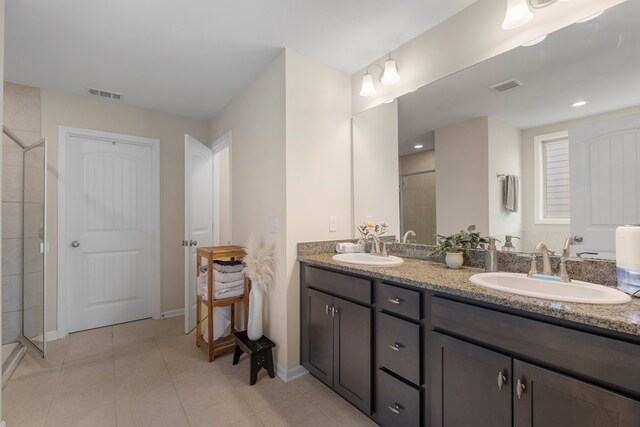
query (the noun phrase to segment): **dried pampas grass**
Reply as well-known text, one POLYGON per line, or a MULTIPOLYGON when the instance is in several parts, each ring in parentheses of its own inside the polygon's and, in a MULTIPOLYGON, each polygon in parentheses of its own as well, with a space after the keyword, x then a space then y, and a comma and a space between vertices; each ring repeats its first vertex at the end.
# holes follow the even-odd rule
POLYGON ((277 262, 275 252, 275 243, 258 243, 252 235, 246 244, 244 262, 246 266, 246 275, 251 279, 252 283, 261 286, 264 292, 268 292, 268 289, 274 284, 275 278, 275 271, 277 262))

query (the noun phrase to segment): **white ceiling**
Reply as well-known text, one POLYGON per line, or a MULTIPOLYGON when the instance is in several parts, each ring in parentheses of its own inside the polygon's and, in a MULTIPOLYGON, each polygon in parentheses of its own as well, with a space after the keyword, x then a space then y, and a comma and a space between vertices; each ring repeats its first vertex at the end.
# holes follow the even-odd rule
POLYGON ((5 79, 11 82, 81 94, 90 86, 122 93, 124 103, 208 120, 253 79, 284 46, 304 55, 351 74, 466 7, 476 0, 321 0, 244 0, 234 1, 212 0, 104 0, 100 1, 72 0, 12 0, 6 2, 5 79))
POLYGON ((494 117, 519 129, 526 129, 634 106, 640 105, 640 1, 630 1, 617 6, 592 21, 575 24, 551 34, 540 44, 530 47, 520 47, 445 78, 399 98, 399 132, 400 154, 404 155, 419 151, 412 147, 418 141, 433 139, 434 130, 483 116, 494 117), (489 86, 512 78, 520 80, 525 86, 500 94, 490 91, 489 86), (571 107, 572 103, 582 99, 588 101, 587 105, 579 108, 571 107))

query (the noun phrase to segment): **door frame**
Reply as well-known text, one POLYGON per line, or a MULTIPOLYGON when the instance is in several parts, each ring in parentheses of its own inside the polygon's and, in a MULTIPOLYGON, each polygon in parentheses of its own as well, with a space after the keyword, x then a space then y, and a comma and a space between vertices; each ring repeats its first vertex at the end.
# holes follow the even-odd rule
MULTIPOLYGON (((58 143, 57 210, 58 214, 57 259, 57 338, 64 338, 68 333, 67 316, 68 312, 67 253, 67 229, 66 225, 67 215, 67 144, 70 137, 83 137, 93 139, 112 141, 129 144, 146 146, 151 148, 151 174, 152 178, 151 189, 151 214, 148 220, 153 231, 151 249, 151 258, 157 266, 161 266, 160 253, 160 140, 156 139, 64 126, 58 126, 58 143)), ((159 268, 153 268, 151 280, 151 312, 154 319, 161 319, 161 280, 159 268)))
MULTIPOLYGON (((229 185, 228 200, 229 204, 228 209, 229 242, 233 242, 233 230, 232 223, 233 219, 232 212, 232 202, 233 194, 232 190, 233 186, 232 173, 233 168, 232 163, 232 131, 230 130, 214 141, 210 144, 214 157, 213 165, 215 165, 215 154, 228 147, 229 151, 229 162, 228 166, 229 174, 228 181, 229 185)), ((213 197, 214 237, 216 233, 216 210, 215 206, 218 206, 220 202, 219 198, 220 194, 215 189, 215 181, 212 189, 214 190, 213 197)), ((216 171, 214 168, 213 175, 215 180, 216 171)), ((224 246, 226 243, 222 243, 224 246)))

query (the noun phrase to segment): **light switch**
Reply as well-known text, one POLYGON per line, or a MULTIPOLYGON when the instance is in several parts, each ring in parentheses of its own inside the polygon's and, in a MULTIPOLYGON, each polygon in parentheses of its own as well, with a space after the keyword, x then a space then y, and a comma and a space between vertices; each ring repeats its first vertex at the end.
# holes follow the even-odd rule
POLYGON ((329 231, 332 232, 336 232, 337 230, 337 217, 335 216, 330 216, 329 219, 329 231))
POLYGON ((277 217, 270 217, 269 220, 269 229, 270 233, 278 233, 279 222, 279 218, 277 217))

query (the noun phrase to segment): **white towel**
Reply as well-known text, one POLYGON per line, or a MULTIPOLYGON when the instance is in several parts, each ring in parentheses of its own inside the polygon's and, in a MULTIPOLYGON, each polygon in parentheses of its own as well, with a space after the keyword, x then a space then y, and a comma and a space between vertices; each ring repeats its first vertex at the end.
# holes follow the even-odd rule
MULTIPOLYGON (((213 335, 214 341, 222 337, 230 335, 231 331, 230 324, 231 326, 230 316, 231 318, 231 313, 230 306, 225 307, 214 307, 214 333, 213 335)), ((208 329, 205 322, 205 325, 202 332, 204 341, 208 343, 209 336, 208 329)))
POLYGON ((214 274, 214 278, 216 282, 225 283, 229 282, 233 282, 244 279, 244 270, 242 271, 230 273, 218 272, 216 271, 214 274))
POLYGON ((219 282, 216 280, 214 284, 215 286, 215 290, 218 291, 229 288, 232 288, 240 286, 241 288, 244 284, 244 277, 243 279, 232 282, 219 282))
POLYGON ((358 244, 349 242, 342 242, 344 243, 340 243, 336 244, 336 252, 340 254, 345 253, 354 253, 359 251, 360 247, 358 244))
POLYGON ((240 296, 244 294, 244 288, 242 285, 241 287, 229 288, 220 290, 216 290, 214 293, 214 298, 216 299, 220 299, 231 298, 240 296))
POLYGON ((215 272, 226 273, 230 273, 239 272, 243 270, 244 268, 244 264, 240 263, 231 265, 227 264, 219 264, 215 262, 213 264, 215 272))
POLYGON ((513 212, 517 212, 518 186, 518 181, 517 176, 511 175, 505 175, 503 183, 503 196, 504 206, 508 211, 513 212))

